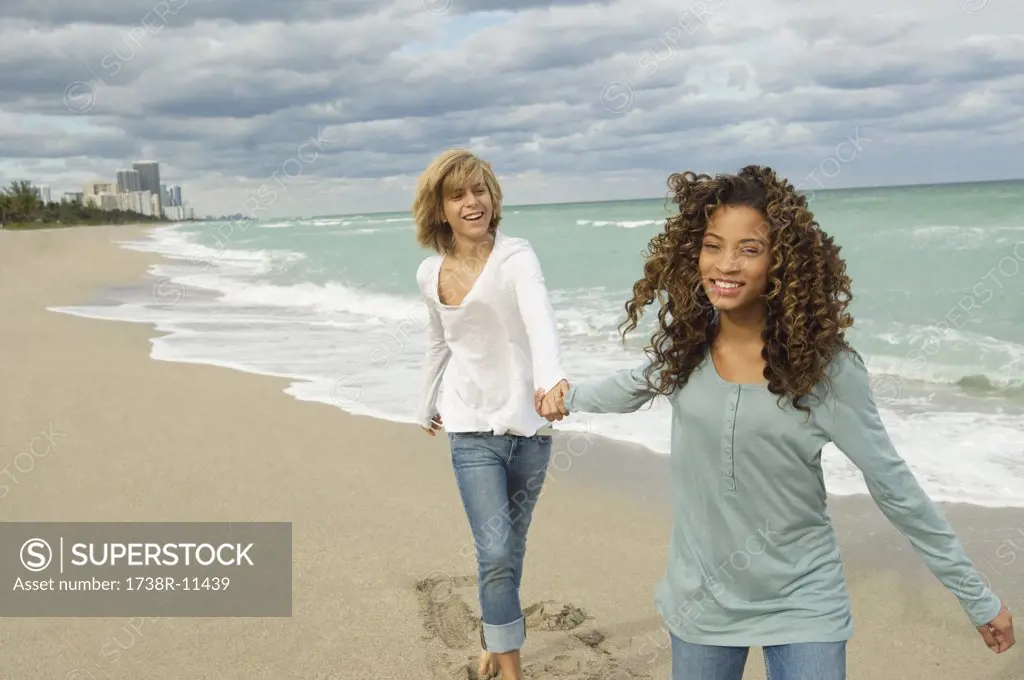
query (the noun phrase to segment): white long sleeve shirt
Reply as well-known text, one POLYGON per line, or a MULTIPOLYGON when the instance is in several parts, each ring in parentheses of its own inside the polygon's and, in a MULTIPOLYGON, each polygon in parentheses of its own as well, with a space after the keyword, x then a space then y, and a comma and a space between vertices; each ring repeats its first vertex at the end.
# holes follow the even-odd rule
POLYGON ((527 240, 503 235, 499 230, 487 262, 460 306, 444 305, 439 299, 438 286, 442 255, 432 255, 423 261, 417 271, 418 285, 429 315, 423 390, 416 420, 426 428, 434 415, 439 414, 448 433, 477 431, 532 436, 549 422, 534 411, 535 389, 549 390, 565 377, 555 319, 539 261, 527 240))

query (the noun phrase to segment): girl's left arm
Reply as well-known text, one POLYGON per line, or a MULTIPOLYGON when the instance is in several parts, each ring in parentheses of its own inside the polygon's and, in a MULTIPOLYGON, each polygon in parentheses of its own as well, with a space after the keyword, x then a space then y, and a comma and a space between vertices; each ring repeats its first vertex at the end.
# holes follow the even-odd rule
POLYGON ((956 596, 972 623, 981 626, 991 622, 1000 610, 1001 602, 987 586, 967 555, 961 543, 936 505, 926 494, 904 460, 895 449, 882 422, 872 395, 868 372, 861 358, 853 350, 843 350, 834 363, 839 367, 832 378, 827 404, 821 408, 821 424, 837 447, 861 470, 871 496, 886 518, 907 538, 933 575, 956 596))
POLYGON ((529 339, 535 388, 547 392, 567 377, 562 367, 562 353, 557 328, 557 322, 549 297, 540 262, 531 247, 525 247, 509 260, 512 272, 516 302, 529 339))

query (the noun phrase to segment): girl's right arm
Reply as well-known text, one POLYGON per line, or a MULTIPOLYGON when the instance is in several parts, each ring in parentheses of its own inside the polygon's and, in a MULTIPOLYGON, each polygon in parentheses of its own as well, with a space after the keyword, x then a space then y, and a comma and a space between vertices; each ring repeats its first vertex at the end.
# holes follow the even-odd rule
POLYGON ((577 411, 592 413, 626 413, 636 411, 658 394, 648 384, 643 372, 649 364, 645 363, 632 369, 623 369, 604 379, 570 386, 563 403, 570 414, 577 411))
POLYGON ((451 351, 445 339, 443 324, 438 312, 429 296, 425 287, 430 279, 428 267, 425 262, 418 272, 417 278, 421 293, 421 298, 427 313, 427 335, 425 341, 425 359, 423 367, 423 382, 419 408, 416 417, 418 424, 425 429, 431 429, 431 422, 437 413, 436 404, 444 372, 451 357, 451 351))
POLYGON ((440 318, 427 300, 429 320, 423 374, 423 391, 416 421, 424 428, 431 428, 430 422, 436 414, 436 403, 443 375, 452 353, 445 340, 440 318))

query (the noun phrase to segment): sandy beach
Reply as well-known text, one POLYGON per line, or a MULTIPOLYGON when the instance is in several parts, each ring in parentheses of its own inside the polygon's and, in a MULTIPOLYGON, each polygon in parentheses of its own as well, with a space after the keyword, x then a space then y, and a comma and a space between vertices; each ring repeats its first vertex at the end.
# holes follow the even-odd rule
MULTIPOLYGON (((94 320, 48 311, 46 307, 94 303, 108 286, 153 286, 146 269, 157 256, 120 249, 114 241, 139 237, 142 227, 85 227, 27 232, 0 231, 0 350, 3 366, 0 516, 5 521, 282 521, 293 523, 293 609, 291 618, 101 618, 5 618, 0 621, 0 680, 309 680, 470 678, 465 662, 475 660, 479 641, 472 544, 451 471, 446 438, 428 438, 417 428, 349 414, 328 405, 298 401, 282 391, 289 382, 205 365, 162 362, 150 359, 151 326, 94 320), (43 455, 22 455, 44 432, 52 443, 43 455)), ((595 437, 558 435, 555 460, 531 530, 523 588, 530 626, 523 658, 529 678, 591 679, 668 678, 669 643, 651 600, 663 568, 669 528, 667 458, 595 437)), ((1022 680, 1024 668, 1021 644, 1001 656, 988 650, 952 595, 925 570, 910 547, 866 497, 833 497, 830 510, 840 534, 857 631, 849 647, 849 678, 857 680, 913 679, 1022 680)), ((1024 637, 1024 510, 943 505, 979 569, 1017 616, 1018 637, 1024 637)), ((765 678, 759 649, 751 651, 746 678, 765 678)))

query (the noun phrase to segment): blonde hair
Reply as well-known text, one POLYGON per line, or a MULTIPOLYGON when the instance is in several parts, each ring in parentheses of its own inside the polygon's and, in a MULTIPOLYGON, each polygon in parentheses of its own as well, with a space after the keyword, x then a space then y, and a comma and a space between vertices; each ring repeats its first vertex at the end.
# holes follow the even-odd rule
POLYGON ((450 149, 438 155, 423 172, 418 181, 412 211, 416 227, 418 241, 422 246, 431 248, 440 253, 451 254, 455 245, 453 232, 444 215, 444 201, 452 192, 463 187, 471 180, 481 177, 490 194, 493 206, 492 216, 489 228, 491 234, 496 233, 501 217, 501 207, 502 195, 499 183, 489 164, 465 149, 450 149))

